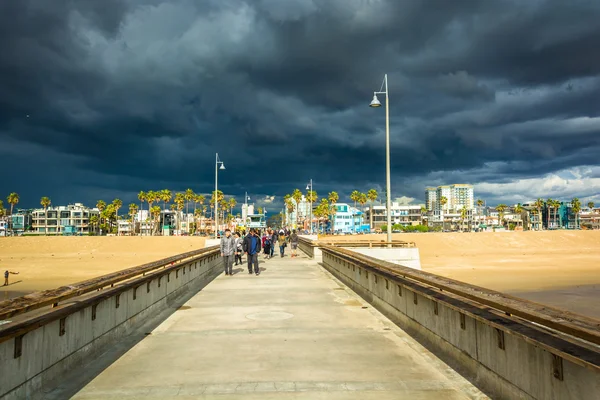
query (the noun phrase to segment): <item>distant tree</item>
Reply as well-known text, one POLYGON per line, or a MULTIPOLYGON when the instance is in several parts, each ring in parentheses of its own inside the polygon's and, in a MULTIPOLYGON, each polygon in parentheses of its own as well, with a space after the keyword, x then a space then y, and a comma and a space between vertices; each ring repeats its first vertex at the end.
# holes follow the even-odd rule
POLYGON ((144 191, 140 191, 138 194, 138 200, 140 201, 140 205, 139 209, 142 210, 143 210, 143 203, 147 200, 147 196, 145 192, 144 191))
POLYGON ((508 207, 507 205, 503 204, 498 204, 495 208, 498 213, 499 224, 503 226, 504 226, 504 214, 508 207))
POLYGON ((444 206, 448 203, 448 199, 444 196, 441 196, 439 200, 439 201, 441 205, 442 206, 440 210, 441 214, 442 224, 442 229, 445 230, 445 225, 444 206))
POLYGON ((301 191, 299 190, 301 189, 296 189, 291 193, 291 198, 295 201, 296 211, 296 223, 298 223, 300 215, 299 210, 299 206, 303 196, 301 191))
POLYGON ((359 200, 360 200, 360 197, 361 193, 357 190, 355 190, 351 192, 350 197, 351 201, 355 202, 354 203, 354 207, 356 208, 356 206, 359 200))
POLYGON ((485 203, 482 199, 478 199, 476 203, 478 205, 476 206, 482 207, 485 203))
POLYGON ((371 206, 373 206, 373 203, 377 200, 378 196, 378 194, 377 190, 373 189, 370 189, 367 193, 367 199, 371 202, 371 206))
POLYGON ((112 203, 115 209, 115 221, 118 221, 118 210, 122 207, 123 201, 117 198, 115 199, 114 199, 112 203))
POLYGON ((18 194, 15 192, 13 192, 8 195, 7 200, 7 201, 10 205, 10 211, 11 219, 10 224, 11 230, 11 234, 15 234, 14 233, 12 222, 12 218, 14 206, 19 203, 20 198, 18 194))
POLYGON ((129 206, 129 214, 131 218, 131 229, 130 233, 133 237, 134 234, 135 228, 135 216, 138 212, 138 208, 137 204, 133 203, 132 202, 129 206))
POLYGON ((468 208, 467 210, 466 206, 463 206, 460 213, 461 221, 461 230, 464 230, 464 222, 468 214, 468 208))
POLYGON ((44 232, 46 236, 47 234, 47 218, 48 218, 47 214, 47 210, 51 203, 51 199, 45 196, 40 199, 40 203, 44 210, 45 218, 45 228, 44 232))
POLYGON ((538 198, 534 204, 535 209, 536 207, 538 218, 538 230, 542 230, 542 209, 544 206, 544 201, 540 198, 538 198))
POLYGON ((591 212, 592 210, 593 212, 594 206, 595 208, 595 203, 593 201, 589 201, 587 204, 587 205, 591 212))
POLYGON ((185 202, 186 214, 189 214, 189 203, 194 200, 195 196, 195 194, 193 190, 189 188, 187 189, 186 190, 184 195, 185 197, 185 202))
POLYGON ((96 207, 99 211, 99 225, 102 226, 103 224, 103 212, 106 208, 106 202, 102 200, 98 200, 96 204, 96 207))
POLYGON ((571 202, 572 212, 574 213, 575 217, 575 229, 579 228, 578 227, 578 216, 581 210, 581 203, 579 199, 577 198, 573 198, 571 202))
POLYGON ((548 198, 546 201, 546 206, 548 211, 547 216, 547 227, 550 228, 550 218, 552 214, 553 207, 554 201, 552 198, 548 198))

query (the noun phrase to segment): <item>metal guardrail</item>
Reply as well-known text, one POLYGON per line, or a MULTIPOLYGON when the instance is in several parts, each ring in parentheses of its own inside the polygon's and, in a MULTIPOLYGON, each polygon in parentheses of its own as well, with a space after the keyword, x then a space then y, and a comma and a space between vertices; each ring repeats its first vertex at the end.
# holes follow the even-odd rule
POLYGON ((547 327, 551 329, 600 346, 600 321, 564 310, 533 302, 481 287, 469 284, 422 271, 413 269, 377 259, 335 246, 320 246, 323 251, 329 252, 361 266, 362 268, 383 274, 391 278, 408 279, 431 287, 441 292, 447 292, 459 296, 468 300, 503 312, 509 316, 513 315, 528 321, 547 327))
POLYGON ((0 320, 4 320, 22 314, 51 305, 56 306, 60 303, 72 298, 110 286, 110 287, 156 270, 161 268, 165 268, 176 262, 180 264, 185 261, 191 261, 199 256, 201 257, 209 253, 217 251, 217 246, 209 247, 188 252, 126 269, 70 285, 44 291, 32 293, 21 297, 0 302, 0 320))

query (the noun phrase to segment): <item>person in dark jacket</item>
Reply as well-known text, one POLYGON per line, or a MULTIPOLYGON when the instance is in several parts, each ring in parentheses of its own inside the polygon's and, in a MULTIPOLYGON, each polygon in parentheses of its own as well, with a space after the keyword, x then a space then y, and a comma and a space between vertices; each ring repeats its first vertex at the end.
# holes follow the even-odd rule
POLYGON ((258 255, 261 250, 261 238, 258 236, 256 231, 253 228, 250 232, 250 234, 245 237, 243 247, 248 260, 248 270, 249 274, 252 274, 252 267, 254 264, 254 271, 257 276, 260 274, 258 259, 258 255))
POLYGON ((270 231, 272 239, 272 244, 270 253, 270 257, 273 257, 275 247, 278 242, 278 234, 276 230, 272 230, 270 231))

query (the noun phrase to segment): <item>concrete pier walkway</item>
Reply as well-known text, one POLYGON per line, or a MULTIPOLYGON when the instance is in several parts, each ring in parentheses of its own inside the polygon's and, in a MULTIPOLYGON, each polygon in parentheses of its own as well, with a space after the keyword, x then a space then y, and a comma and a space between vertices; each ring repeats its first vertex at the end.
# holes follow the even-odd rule
MULTIPOLYGON (((261 261, 261 276, 249 275, 245 266, 237 267, 235 276, 220 276, 195 296, 75 394, 75 399, 199 399, 476 399, 487 398, 472 385, 403 332, 313 261, 302 257, 295 259, 287 257, 261 261)), ((93 363, 84 371, 94 371, 93 363)))

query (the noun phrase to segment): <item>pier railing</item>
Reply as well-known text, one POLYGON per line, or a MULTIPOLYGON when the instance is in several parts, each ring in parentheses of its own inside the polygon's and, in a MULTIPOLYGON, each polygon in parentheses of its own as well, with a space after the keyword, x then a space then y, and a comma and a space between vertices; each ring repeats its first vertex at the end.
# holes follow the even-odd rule
POLYGON ((31 398, 45 383, 78 366, 102 349, 164 313, 174 310, 186 296, 191 296, 211 281, 221 270, 218 245, 120 271, 76 284, 33 294, 0 303, 0 380, 0 397, 31 398))
POLYGON ((324 267, 404 329, 420 340, 443 359, 466 374, 495 398, 560 399, 596 399, 600 390, 600 321, 472 285, 373 258, 339 246, 319 245, 324 267))

